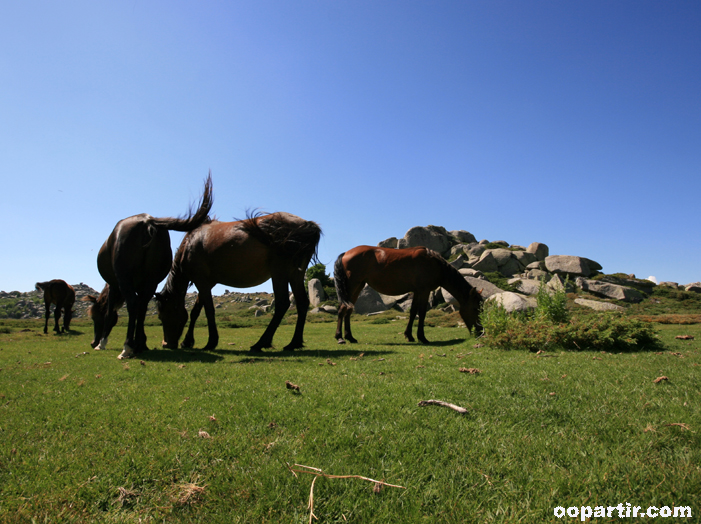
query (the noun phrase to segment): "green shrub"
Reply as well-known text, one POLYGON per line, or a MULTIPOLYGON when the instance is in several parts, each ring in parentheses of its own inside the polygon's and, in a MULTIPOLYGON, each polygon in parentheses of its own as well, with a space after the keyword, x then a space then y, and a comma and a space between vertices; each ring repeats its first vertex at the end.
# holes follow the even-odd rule
POLYGON ((495 302, 488 303, 483 309, 481 317, 487 343, 492 346, 507 349, 527 349, 531 351, 545 350, 558 348, 565 349, 628 350, 648 346, 652 349, 656 344, 656 333, 650 324, 615 312, 601 312, 572 318, 567 308, 567 296, 563 289, 550 294, 546 291, 545 285, 541 285, 537 297, 538 305, 532 313, 508 314, 503 306, 495 302))
POLYGON ((308 283, 312 279, 316 278, 320 280, 324 288, 329 287, 334 287, 334 283, 332 278, 326 273, 326 266, 322 263, 317 263, 307 269, 305 277, 305 287, 308 283))
MULTIPOLYGON (((563 289, 553 292, 546 287, 545 283, 541 280, 538 292, 536 296, 537 304, 535 316, 554 323, 560 323, 567 322, 570 317, 569 311, 567 309, 567 294, 563 289)), ((563 287, 567 289, 568 279, 567 279, 563 287)))
POLYGON ((517 285, 509 284, 508 281, 509 279, 500 273, 498 272, 488 272, 484 273, 484 277, 491 283, 498 287, 504 291, 517 292, 519 288, 517 285))

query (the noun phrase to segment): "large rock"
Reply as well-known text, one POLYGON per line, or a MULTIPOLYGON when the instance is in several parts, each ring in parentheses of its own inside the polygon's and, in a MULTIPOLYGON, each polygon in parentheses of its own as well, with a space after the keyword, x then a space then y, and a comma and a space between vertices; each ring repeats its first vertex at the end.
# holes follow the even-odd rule
POLYGON ((610 275, 605 275, 600 278, 601 281, 619 285, 636 289, 646 294, 651 294, 656 284, 648 280, 644 280, 610 275))
POLYGON ((576 298, 574 302, 577 304, 599 311, 607 311, 611 310, 618 311, 623 311, 624 308, 615 304, 593 300, 586 299, 580 298, 576 298))
POLYGON ((501 292, 488 297, 487 302, 495 301, 503 306, 507 313, 527 311, 534 309, 537 304, 534 298, 530 297, 526 297, 517 293, 509 292, 501 292))
POLYGON ((545 244, 537 242, 532 242, 526 250, 529 253, 534 254, 539 261, 544 261, 549 255, 549 247, 545 244))
POLYGON ((391 237, 387 239, 378 243, 378 247, 393 248, 397 248, 398 246, 398 239, 395 237, 391 237))
POLYGON ((701 293, 701 282, 694 282, 696 283, 691 283, 684 286, 685 290, 690 292, 701 293))
POLYGON ((398 241, 398 248, 424 246, 437 252, 443 255, 448 255, 451 246, 450 236, 445 229, 437 226, 429 226, 425 227, 417 226, 408 230, 404 237, 398 241))
POLYGON ((494 258, 492 250, 485 250, 482 254, 477 262, 472 264, 471 267, 484 273, 487 273, 497 271, 499 267, 496 259, 494 258))
MULTIPOLYGON (((524 250, 523 251, 519 250, 520 251, 513 251, 511 256, 518 260, 521 265, 526 269, 531 264, 540 264, 535 254, 528 252, 524 250)), ((539 268, 539 266, 535 266, 535 268, 539 268)))
POLYGON ((479 257, 485 252, 486 248, 482 244, 476 243, 472 243, 463 247, 463 250, 469 258, 475 257, 479 257))
POLYGON ((325 294, 322 283, 319 279, 314 278, 309 280, 308 285, 308 291, 311 307, 317 307, 326 299, 325 294))
POLYGON ((476 243, 476 238, 470 233, 466 231, 462 230, 448 232, 461 243, 465 244, 476 243))
POLYGON ((511 257, 507 260, 505 264, 499 266, 499 272, 506 277, 510 277, 521 272, 524 268, 518 261, 516 258, 511 257))
POLYGON ((407 298, 411 298, 412 293, 408 293, 400 295, 394 296, 386 295, 378 293, 380 297, 386 308, 386 309, 390 309, 394 307, 399 303, 406 301, 407 298))
POLYGON ((360 294, 358 299, 355 304, 354 311, 359 314, 365 314, 381 312, 389 309, 384 303, 380 294, 368 285, 366 285, 360 294))
POLYGON ((512 257, 512 253, 510 250, 502 248, 500 248, 489 250, 496 261, 498 266, 502 266, 509 262, 512 257))
POLYGON ((592 270, 589 264, 589 260, 583 257, 563 255, 553 255, 545 258, 545 264, 548 271, 552 273, 586 277, 592 274, 592 270))
POLYGON ((541 284, 538 280, 530 279, 513 278, 513 279, 508 280, 508 284, 518 285, 518 292, 528 295, 537 295, 541 284))
POLYGON ((635 289, 606 282, 581 278, 577 280, 577 284, 583 290, 595 295, 627 302, 636 303, 642 301, 643 297, 642 293, 635 289))

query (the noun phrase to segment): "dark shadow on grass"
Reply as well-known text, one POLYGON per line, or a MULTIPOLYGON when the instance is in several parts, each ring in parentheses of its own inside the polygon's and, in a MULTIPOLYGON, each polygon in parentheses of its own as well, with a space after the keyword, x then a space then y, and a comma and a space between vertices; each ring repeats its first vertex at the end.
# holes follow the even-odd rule
POLYGON ((334 359, 344 357, 353 357, 360 358, 361 353, 364 358, 369 358, 387 355, 396 353, 394 351, 370 350, 366 350, 359 346, 356 348, 345 345, 342 350, 333 348, 321 349, 303 348, 292 351, 269 349, 260 352, 252 353, 248 350, 218 349, 210 350, 202 353, 213 353, 228 356, 240 356, 246 361, 258 359, 287 358, 293 357, 297 359, 322 358, 334 359))
MULTIPOLYGON (((138 361, 142 360, 146 362, 175 362, 179 363, 194 362, 204 362, 213 363, 221 361, 224 357, 205 351, 200 350, 170 349, 149 349, 151 350, 138 353, 130 359, 124 359, 123 362, 127 363, 133 361, 138 361)), ((121 349, 114 352, 118 355, 121 354, 121 349)), ((112 352, 112 350, 108 349, 103 351, 112 352)))
POLYGON ((433 347, 440 347, 457 345, 462 344, 469 339, 451 339, 453 340, 439 341, 431 341, 427 344, 423 344, 417 341, 415 342, 397 342, 381 343, 377 345, 392 346, 409 346, 424 347, 428 348, 433 347))

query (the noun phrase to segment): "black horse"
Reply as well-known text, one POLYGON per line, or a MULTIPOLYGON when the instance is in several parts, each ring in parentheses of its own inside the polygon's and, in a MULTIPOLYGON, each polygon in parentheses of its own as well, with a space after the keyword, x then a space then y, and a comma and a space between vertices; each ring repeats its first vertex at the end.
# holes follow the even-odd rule
POLYGON ((196 213, 191 211, 186 218, 155 218, 147 214, 140 214, 120 220, 99 251, 97 259, 98 270, 107 284, 98 298, 88 297, 93 303, 89 311, 94 322, 95 336, 91 345, 97 349, 105 349, 108 336, 117 319, 117 310, 126 302, 129 318, 126 340, 120 358, 130 358, 136 353, 147 349, 144 321, 148 304, 158 285, 169 273, 172 261, 169 230, 188 232, 210 221, 209 214, 213 202, 211 172, 206 180, 202 198, 196 213))
POLYGON ((68 284, 63 280, 57 279, 43 282, 38 282, 34 285, 36 290, 44 293, 45 311, 45 322, 44 333, 48 333, 48 324, 50 316, 50 307, 52 303, 56 305, 55 312, 55 324, 54 331, 57 333, 62 333, 70 330, 70 324, 72 317, 72 307, 75 301, 75 292, 72 286, 68 284), (61 309, 64 313, 63 327, 59 329, 59 322, 61 315, 61 309))

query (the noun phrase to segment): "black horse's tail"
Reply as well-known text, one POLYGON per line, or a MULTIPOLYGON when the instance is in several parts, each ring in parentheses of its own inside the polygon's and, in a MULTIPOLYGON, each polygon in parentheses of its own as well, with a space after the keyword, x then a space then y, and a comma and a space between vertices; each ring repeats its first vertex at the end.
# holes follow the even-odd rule
POLYGON ((337 296, 340 303, 348 307, 352 307, 353 305, 350 300, 350 296, 348 286, 348 278, 342 260, 345 252, 339 255, 334 265, 334 282, 337 293, 337 296))
POLYGON ((209 216, 213 203, 213 192, 211 174, 211 170, 205 182, 203 194, 198 208, 194 213, 191 209, 187 217, 183 218, 153 218, 153 224, 158 227, 164 227, 169 230, 188 232, 193 230, 205 223, 211 221, 209 216))

